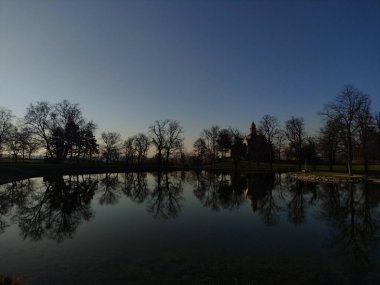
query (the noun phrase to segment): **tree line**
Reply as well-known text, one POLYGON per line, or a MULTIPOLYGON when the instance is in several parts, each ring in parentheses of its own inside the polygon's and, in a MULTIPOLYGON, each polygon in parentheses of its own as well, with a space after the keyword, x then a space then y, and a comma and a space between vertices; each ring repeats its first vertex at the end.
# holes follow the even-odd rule
POLYGON ((96 123, 84 117, 78 104, 74 104, 66 100, 55 104, 44 101, 29 104, 23 118, 16 120, 11 111, 0 107, 0 156, 7 152, 14 160, 29 158, 34 154, 42 154, 46 161, 61 162, 68 160, 79 162, 94 160, 101 160, 107 163, 122 161, 128 164, 142 165, 150 159, 155 161, 158 166, 169 166, 175 161, 185 164, 201 165, 214 164, 219 161, 232 160, 236 169, 242 160, 254 162, 259 167, 262 162, 268 163, 271 170, 274 161, 289 160, 297 162, 300 171, 304 162, 315 167, 318 161, 328 161, 331 171, 335 163, 345 163, 348 173, 352 175, 352 164, 356 160, 364 164, 364 169, 368 172, 370 160, 380 161, 380 114, 372 114, 370 97, 352 85, 345 85, 332 102, 326 103, 319 113, 323 121, 323 126, 317 134, 308 135, 305 129, 305 123, 302 117, 292 117, 284 122, 284 127, 281 127, 277 117, 269 114, 263 116, 256 127, 255 121, 251 123, 250 133, 246 134, 235 128, 222 128, 216 125, 202 131, 198 139, 194 142, 192 152, 186 154, 184 150, 184 130, 177 120, 157 120, 148 127, 147 133, 140 133, 123 140, 119 132, 105 131, 97 139, 95 133, 98 128, 96 123), (148 153, 153 155, 148 159, 148 153))

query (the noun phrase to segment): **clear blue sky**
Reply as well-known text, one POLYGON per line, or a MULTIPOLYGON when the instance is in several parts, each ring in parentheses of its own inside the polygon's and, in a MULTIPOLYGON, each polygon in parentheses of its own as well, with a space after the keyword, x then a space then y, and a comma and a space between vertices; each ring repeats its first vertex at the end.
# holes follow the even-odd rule
POLYGON ((125 137, 147 131, 149 125, 156 119, 176 119, 183 125, 188 147, 203 129, 215 124, 225 127, 231 126, 247 131, 253 119, 256 123, 265 114, 275 115, 283 122, 293 115, 305 117, 306 128, 312 132, 318 130, 321 121, 316 113, 323 108, 323 104, 331 101, 344 84, 353 84, 371 96, 373 111, 380 111, 380 1, 322 1, 138 1, 54 0, 34 1, 0 0, 0 105, 12 110, 16 116, 22 117, 31 101, 46 100, 53 103, 66 99, 80 104, 85 117, 98 123, 100 130, 118 131, 125 137))

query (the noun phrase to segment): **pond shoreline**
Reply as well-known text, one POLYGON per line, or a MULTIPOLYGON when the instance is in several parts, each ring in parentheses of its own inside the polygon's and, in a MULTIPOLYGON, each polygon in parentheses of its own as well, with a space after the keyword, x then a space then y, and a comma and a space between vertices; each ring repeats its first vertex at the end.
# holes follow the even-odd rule
POLYGON ((380 179, 376 177, 363 175, 359 175, 355 174, 351 176, 344 174, 336 172, 327 173, 325 172, 292 172, 287 174, 291 178, 307 182, 322 183, 373 183, 380 184, 380 179))
POLYGON ((94 174, 98 173, 135 172, 162 172, 185 171, 204 171, 230 173, 236 172, 241 173, 287 173, 294 170, 287 168, 277 168, 272 170, 266 169, 255 169, 222 167, 213 167, 209 165, 201 166, 178 166, 160 167, 155 164, 137 165, 113 164, 89 163, 84 164, 70 163, 55 164, 53 163, 26 163, 20 162, 18 163, 0 163, 0 184, 8 183, 14 181, 38 177, 43 177, 69 175, 94 174))
POLYGON ((124 172, 145 172, 168 171, 193 170, 188 168, 174 167, 161 168, 151 165, 142 166, 130 165, 117 165, 95 164, 39 164, 19 164, 0 164, 0 184, 8 183, 14 181, 38 177, 43 177, 69 175, 94 174, 101 173, 124 172))

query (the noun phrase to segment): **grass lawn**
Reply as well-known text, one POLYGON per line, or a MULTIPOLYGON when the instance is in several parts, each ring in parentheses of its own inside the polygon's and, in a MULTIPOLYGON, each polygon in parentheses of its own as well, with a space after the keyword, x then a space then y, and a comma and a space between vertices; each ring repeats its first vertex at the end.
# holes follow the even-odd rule
MULTIPOLYGON (((0 182, 5 182, 18 179, 33 177, 49 176, 70 174, 87 173, 120 172, 138 170, 132 166, 129 167, 122 163, 108 165, 100 162, 79 163, 71 162, 66 162, 61 164, 45 163, 41 160, 25 160, 25 162, 20 161, 16 162, 12 160, 2 159, 0 162, 0 182)), ((217 162, 213 165, 211 164, 200 167, 194 167, 194 169, 199 169, 221 171, 231 172, 236 170, 242 172, 264 172, 271 171, 268 163, 262 163, 258 164, 254 162, 244 161, 239 161, 237 170, 232 160, 227 160, 222 162, 217 162)), ((312 171, 313 175, 326 176, 342 176, 347 175, 345 165, 334 165, 333 172, 329 172, 329 166, 321 164, 317 166, 317 171, 312 171)), ((279 172, 287 172, 298 171, 298 165, 295 163, 277 162, 273 164, 272 171, 279 172)), ((370 166, 371 175, 380 176, 380 164, 370 166)), ((362 165, 354 165, 353 170, 356 175, 362 175, 364 169, 362 165)), ((143 169, 147 171, 153 171, 157 170, 154 166, 143 169)), ((313 167, 309 165, 307 169, 312 170, 313 167)), ((172 170, 176 170, 175 166, 172 170)))

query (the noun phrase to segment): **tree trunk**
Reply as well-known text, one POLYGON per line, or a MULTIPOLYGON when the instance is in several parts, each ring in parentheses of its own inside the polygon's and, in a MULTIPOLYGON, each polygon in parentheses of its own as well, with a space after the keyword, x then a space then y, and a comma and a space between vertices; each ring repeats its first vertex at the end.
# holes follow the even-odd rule
POLYGON ((369 169, 368 159, 367 144, 366 140, 364 140, 363 143, 363 156, 364 166, 364 170, 365 174, 367 174, 369 169))

